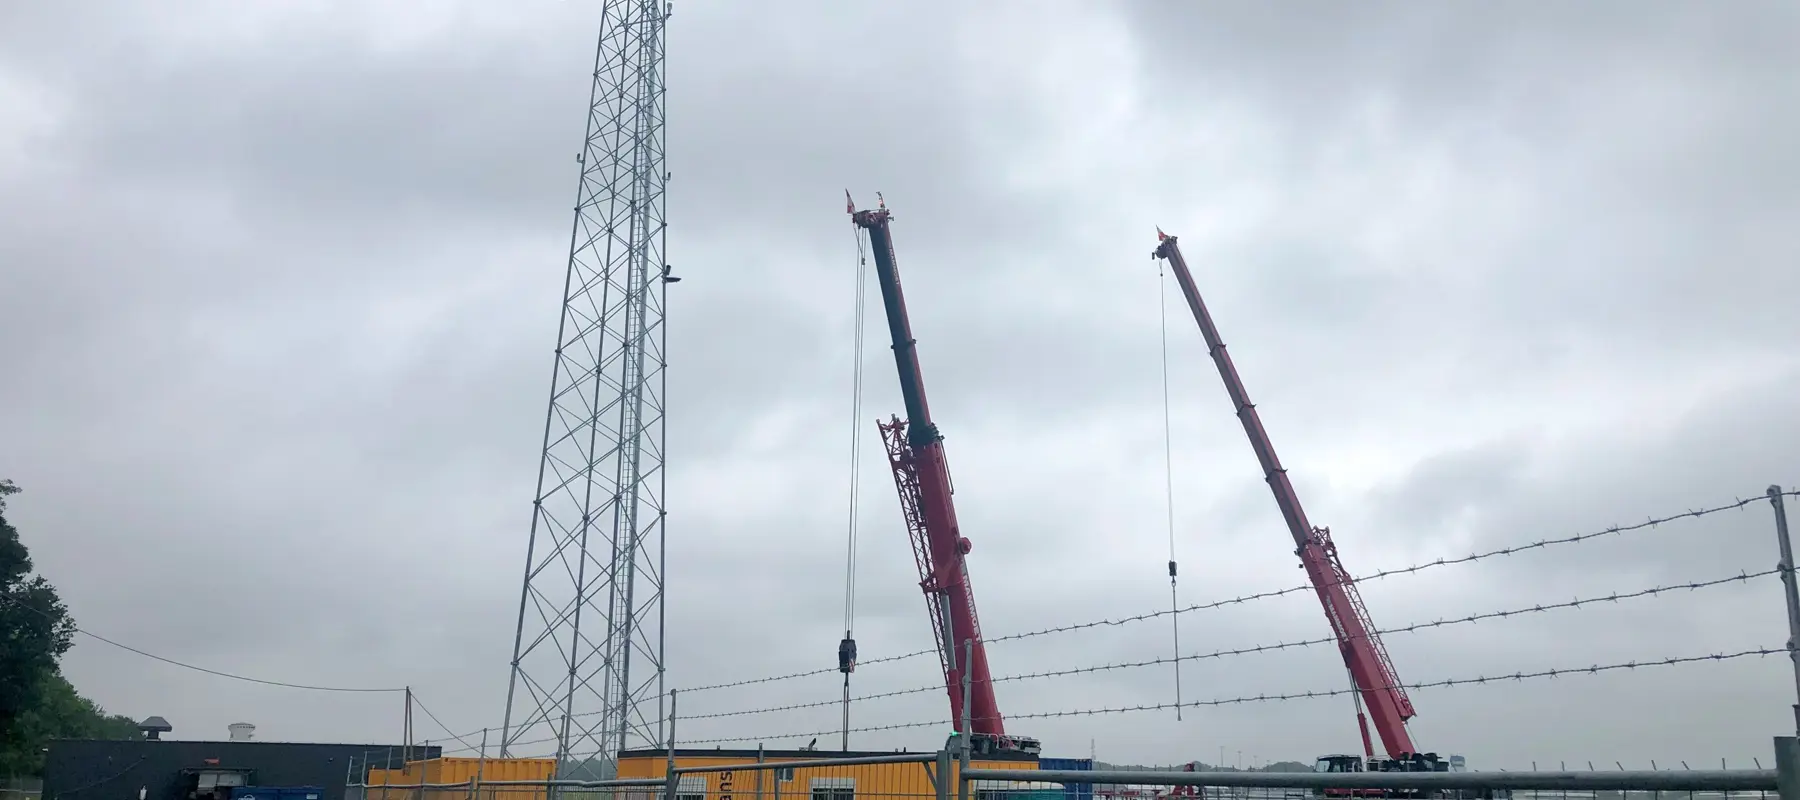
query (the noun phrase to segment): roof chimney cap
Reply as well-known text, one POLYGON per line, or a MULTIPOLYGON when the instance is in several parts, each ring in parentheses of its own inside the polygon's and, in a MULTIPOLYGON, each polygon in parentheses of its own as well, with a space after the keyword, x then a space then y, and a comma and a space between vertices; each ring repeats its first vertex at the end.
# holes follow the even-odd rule
POLYGON ((172 731, 172 727, 167 720, 159 716, 150 716, 139 723, 138 728, 148 740, 160 740, 160 734, 172 731))
POLYGON ((228 725, 229 741, 250 741, 253 737, 256 725, 245 722, 239 722, 228 725))

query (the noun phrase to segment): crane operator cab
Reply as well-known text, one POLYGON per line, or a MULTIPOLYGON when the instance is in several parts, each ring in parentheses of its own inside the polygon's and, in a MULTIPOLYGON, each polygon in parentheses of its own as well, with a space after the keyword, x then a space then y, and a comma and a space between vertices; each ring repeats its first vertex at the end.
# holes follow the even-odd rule
MULTIPOLYGON (((1411 753, 1389 758, 1370 758, 1366 760, 1354 755, 1329 755, 1318 757, 1313 771, 1320 773, 1402 772, 1467 772, 1466 759, 1456 754, 1443 759, 1437 753, 1411 753)), ((1511 792, 1503 790, 1426 790, 1325 788, 1313 790, 1314 797, 1347 798, 1409 798, 1415 800, 1510 800, 1511 792)))
MULTIPOLYGON (((991 734, 974 733, 968 740, 971 756, 990 756, 1002 753, 1017 753, 1034 756, 1041 754, 1041 742, 1035 738, 1018 736, 999 736, 991 734)), ((946 749, 952 752, 958 751, 962 745, 960 732, 952 731, 946 743, 946 749)))
MULTIPOLYGON (((1364 760, 1359 756, 1343 754, 1321 755, 1315 762, 1314 773, 1360 773, 1366 770, 1364 760)), ((1368 797, 1381 797, 1384 793, 1381 789, 1358 788, 1340 788, 1317 788, 1311 793, 1316 797, 1341 798, 1368 797)))
MULTIPOLYGON (((1394 758, 1371 758, 1367 760, 1353 755, 1338 754, 1319 756, 1313 770, 1318 773, 1407 772, 1467 772, 1465 759, 1461 756, 1440 757, 1434 753, 1407 754, 1394 758)), ((1509 800, 1510 792, 1463 790, 1409 790, 1362 788, 1321 788, 1311 792, 1316 797, 1339 798, 1412 798, 1416 800, 1509 800)))

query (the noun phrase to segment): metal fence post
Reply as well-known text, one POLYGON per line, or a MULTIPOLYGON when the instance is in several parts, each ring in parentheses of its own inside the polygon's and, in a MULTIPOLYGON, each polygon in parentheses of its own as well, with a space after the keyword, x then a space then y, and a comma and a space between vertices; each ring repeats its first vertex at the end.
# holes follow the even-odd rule
POLYGON ((1779 796, 1785 800, 1790 800, 1800 796, 1800 740, 1793 736, 1774 736, 1774 743, 1777 779, 1777 789, 1779 796))
POLYGON ((480 784, 484 777, 486 750, 488 743, 488 728, 483 728, 481 743, 478 753, 477 769, 472 784, 471 796, 472 800, 479 800, 480 784))
POLYGON ((1788 654, 1794 666, 1796 685, 1796 703, 1794 707, 1796 732, 1800 734, 1800 650, 1795 650, 1800 643, 1800 590, 1796 586, 1795 566, 1782 490, 1779 485, 1771 485, 1767 491, 1775 515, 1780 557, 1779 568, 1783 584, 1790 634, 1787 644, 1788 654))
POLYGON ((958 787, 958 800, 968 800, 969 789, 967 780, 964 776, 969 768, 972 745, 972 679, 970 667, 972 666, 972 639, 965 639, 961 674, 962 704, 959 769, 957 777, 958 787))
POLYGON ((676 714, 677 690, 669 690, 668 734, 664 800, 676 800, 679 778, 676 768, 675 746, 676 736, 676 714))
MULTIPOLYGON (((765 777, 767 777, 769 770, 761 769, 756 770, 757 779, 755 793, 755 800, 763 800, 763 795, 764 791, 763 786, 765 777)), ((765 756, 763 744, 759 742, 757 750, 756 763, 760 765, 765 762, 765 756)))
POLYGON ((393 748, 390 746, 386 751, 384 758, 384 768, 382 785, 382 789, 380 795, 381 800, 389 800, 388 795, 388 786, 392 783, 391 776, 393 760, 393 748))
POLYGON ((934 786, 936 800, 949 800, 949 786, 952 779, 952 764, 951 755, 947 749, 940 749, 937 755, 936 766, 936 778, 934 786))

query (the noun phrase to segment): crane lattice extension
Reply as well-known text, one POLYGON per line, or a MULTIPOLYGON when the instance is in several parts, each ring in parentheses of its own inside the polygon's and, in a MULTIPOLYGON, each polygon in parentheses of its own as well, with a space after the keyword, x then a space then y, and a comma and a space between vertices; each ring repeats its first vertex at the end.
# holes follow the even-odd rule
MULTIPOLYGON (((947 628, 947 593, 937 588, 930 579, 935 574, 923 508, 924 504, 914 452, 906 440, 906 421, 894 415, 889 422, 877 422, 895 482, 902 512, 924 593, 941 669, 956 696, 960 701, 960 686, 949 677, 957 673, 953 660, 957 648, 945 639, 947 628)), ((960 703, 954 703, 952 717, 960 725, 960 703)))
POLYGON ((663 740, 664 422, 666 285, 675 281, 665 261, 664 28, 669 10, 662 0, 606 0, 596 52, 559 329, 506 704, 501 750, 504 756, 538 755, 515 751, 526 742, 554 740, 561 778, 612 778, 620 750, 663 740))

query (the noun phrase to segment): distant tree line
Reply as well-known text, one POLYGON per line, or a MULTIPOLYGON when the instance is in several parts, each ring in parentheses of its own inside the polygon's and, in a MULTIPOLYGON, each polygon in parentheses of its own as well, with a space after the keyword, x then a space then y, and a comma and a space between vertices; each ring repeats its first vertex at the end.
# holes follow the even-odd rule
POLYGON ((34 573, 30 555, 16 528, 5 517, 6 499, 21 490, 10 480, 0 480, 0 777, 34 777, 42 775, 45 743, 56 738, 128 739, 140 736, 136 722, 128 717, 107 714, 100 706, 81 696, 60 671, 60 658, 72 645, 76 626, 51 583, 34 573))

